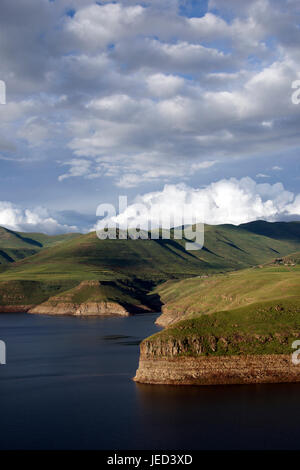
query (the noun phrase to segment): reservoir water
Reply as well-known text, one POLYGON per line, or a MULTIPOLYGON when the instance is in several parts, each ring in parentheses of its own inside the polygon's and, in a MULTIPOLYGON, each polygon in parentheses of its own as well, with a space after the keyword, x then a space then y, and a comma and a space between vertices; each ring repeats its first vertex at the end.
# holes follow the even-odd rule
POLYGON ((7 364, 0 367, 0 449, 105 449, 109 450, 140 449, 166 450, 221 449, 299 449, 300 395, 300 384, 198 387, 155 386, 139 385, 131 381, 138 365, 140 340, 159 330, 154 324, 157 315, 149 314, 126 318, 87 318, 39 316, 20 314, 0 314, 0 339, 7 343, 7 364))

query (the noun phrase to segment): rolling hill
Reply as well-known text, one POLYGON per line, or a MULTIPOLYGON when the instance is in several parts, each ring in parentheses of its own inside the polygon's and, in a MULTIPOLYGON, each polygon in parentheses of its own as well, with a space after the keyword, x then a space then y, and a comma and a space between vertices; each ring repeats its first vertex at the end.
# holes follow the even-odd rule
MULTIPOLYGON (((149 292, 156 285, 169 280, 191 278, 197 276, 204 276, 238 270, 269 262, 275 258, 281 258, 293 252, 300 251, 300 223, 277 223, 272 236, 273 223, 264 222, 260 224, 245 224, 239 227, 231 225, 205 226, 205 245, 201 251, 185 251, 185 240, 141 240, 99 240, 94 232, 85 235, 71 234, 52 237, 41 234, 23 234, 1 229, 0 236, 0 250, 11 258, 3 264, 0 274, 0 305, 7 305, 6 299, 15 298, 14 305, 26 305, 31 306, 43 302, 57 293, 73 288, 81 282, 87 280, 128 282, 136 285, 143 282, 143 289, 149 292), (17 256, 26 258, 15 262, 17 256), (267 232, 269 236, 257 232, 267 232), (20 292, 14 296, 13 292, 20 292)), ((165 296, 165 290, 159 291, 155 294, 165 296)), ((194 282, 190 279, 187 283, 194 282)))
POLYGON ((163 304, 163 313, 156 322, 163 326, 168 326, 185 318, 194 318, 204 314, 208 314, 219 311, 230 310, 248 305, 273 299, 281 299, 300 298, 300 265, 291 265, 289 260, 294 259, 296 255, 289 257, 283 258, 283 263, 274 262, 263 267, 255 267, 244 270, 210 276, 202 276, 178 281, 169 281, 157 287, 156 292, 159 296, 163 304))
POLYGON ((183 320, 144 340, 144 342, 152 343, 163 349, 165 355, 171 355, 168 345, 174 346, 175 342, 178 346, 179 350, 174 349, 176 356, 184 355, 189 356, 205 355, 216 356, 248 354, 291 354, 292 350, 291 344, 295 339, 299 339, 300 311, 300 297, 291 296, 290 298, 271 300, 251 304, 238 308, 219 311, 209 314, 183 320))
POLYGON ((276 261, 268 265, 230 273, 178 281, 168 282, 158 288, 164 305, 163 313, 158 322, 167 328, 141 342, 139 367, 134 380, 143 383, 157 384, 198 385, 291 382, 300 382, 300 368, 292 359, 292 353, 298 345, 300 322, 300 267, 294 260, 299 259, 296 254, 276 261))
MULTIPOLYGON (((185 251, 185 240, 99 240, 94 232, 86 235, 70 235, 42 238, 41 234, 25 238, 21 234, 8 233, 18 241, 21 249, 30 248, 39 252, 19 262, 7 265, 5 272, 1 274, 0 279, 28 279, 71 278, 80 280, 97 278, 107 280, 122 277, 136 277, 154 280, 163 280, 171 278, 185 277, 201 274, 235 270, 267 262, 277 257, 281 257, 295 251, 300 248, 300 223, 282 223, 286 236, 282 236, 283 227, 278 238, 276 234, 272 237, 253 233, 252 224, 245 225, 238 227, 231 225, 205 226, 205 244, 202 250, 196 251, 185 251)), ((13 246, 12 242, 3 244, 0 237, 0 249, 8 249, 8 245, 13 246)), ((270 233, 273 223, 265 223, 270 233)))
POLYGON ((29 233, 15 232, 0 226, 0 265, 5 265, 20 260, 37 253, 42 249, 73 238, 76 238, 80 234, 68 234, 51 236, 40 233, 29 233))

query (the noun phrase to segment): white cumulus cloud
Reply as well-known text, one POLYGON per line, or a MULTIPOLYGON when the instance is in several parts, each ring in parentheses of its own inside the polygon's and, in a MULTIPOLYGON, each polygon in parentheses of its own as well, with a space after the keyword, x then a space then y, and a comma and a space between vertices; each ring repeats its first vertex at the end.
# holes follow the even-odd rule
POLYGON ((29 232, 43 232, 51 235, 60 233, 75 232, 79 230, 76 226, 70 226, 63 224, 61 224, 51 216, 45 208, 24 209, 8 201, 0 201, 0 226, 3 226, 11 230, 29 232))
POLYGON ((289 216, 300 216, 300 196, 286 190, 282 183, 271 184, 267 183, 257 183, 249 177, 245 177, 239 180, 235 178, 225 179, 215 182, 203 188, 193 188, 184 184, 172 185, 165 185, 162 191, 151 192, 137 197, 133 204, 129 205, 125 211, 110 220, 119 223, 121 227, 128 222, 131 227, 138 226, 145 229, 149 227, 148 222, 151 221, 155 225, 160 216, 161 225, 167 229, 171 225, 173 220, 177 221, 178 214, 184 212, 184 223, 191 223, 193 215, 198 222, 203 222, 214 225, 228 223, 237 225, 259 219, 274 221, 289 216))

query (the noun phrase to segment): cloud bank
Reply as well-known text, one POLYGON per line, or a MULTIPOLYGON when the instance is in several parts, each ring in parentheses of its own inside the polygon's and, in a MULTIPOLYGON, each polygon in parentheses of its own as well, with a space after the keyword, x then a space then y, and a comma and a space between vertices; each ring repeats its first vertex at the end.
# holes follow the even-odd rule
POLYGON ((186 181, 197 172, 204 173, 212 162, 226 166, 235 159, 257 158, 261 155, 271 155, 299 148, 300 111, 291 101, 291 82, 300 78, 299 27, 299 1, 261 0, 238 1, 210 0, 207 8, 197 7, 198 2, 173 0, 147 1, 130 0, 97 2, 90 0, 27 0, 23 2, 1 1, 0 36, 1 79, 7 82, 8 104, 0 109, 0 152, 3 158, 28 161, 46 160, 52 162, 61 185, 76 185, 79 179, 109 179, 117 187, 131 188, 144 184, 186 181))
MULTIPOLYGON (((202 222, 214 225, 227 223, 237 225, 259 219, 270 221, 300 219, 300 195, 286 190, 282 183, 271 184, 267 183, 258 183, 247 176, 239 180, 235 178, 223 179, 212 183, 205 187, 193 188, 184 184, 168 184, 160 191, 152 192, 137 196, 127 208, 115 217, 106 218, 108 223, 115 222, 122 226, 127 224, 133 227, 149 228, 149 220, 156 227, 159 219, 161 226, 167 227, 180 225, 179 214, 183 214, 185 218, 184 223, 202 222)), ((71 232, 88 232, 96 229, 98 225, 92 222, 98 218, 87 214, 83 215, 78 213, 62 213, 52 216, 46 208, 25 209, 10 202, 0 201, 0 225, 15 231, 34 232, 42 232, 50 234, 55 234, 71 232), (61 222, 66 219, 77 221, 79 225, 66 224, 61 222)))
POLYGON ((75 226, 69 226, 64 224, 60 224, 59 222, 49 215, 48 211, 44 208, 24 209, 10 202, 0 201, 0 226, 3 226, 11 230, 29 232, 43 232, 51 235, 72 232, 77 232, 78 228, 75 226))
POLYGON ((202 188, 193 188, 183 184, 175 185, 165 185, 162 191, 148 193, 137 197, 133 204, 129 205, 125 211, 110 220, 122 225, 127 222, 132 226, 139 226, 144 229, 148 229, 148 221, 152 220, 155 224, 160 216, 163 227, 169 228, 171 219, 176 220, 178 214, 185 210, 187 218, 191 221, 193 215, 197 217, 197 221, 215 225, 227 223, 237 225, 259 219, 270 221, 281 220, 285 218, 300 218, 300 194, 296 195, 285 189, 282 183, 270 184, 266 183, 260 184, 248 177, 238 180, 234 178, 220 180, 202 188), (142 203, 144 210, 139 210, 142 203))

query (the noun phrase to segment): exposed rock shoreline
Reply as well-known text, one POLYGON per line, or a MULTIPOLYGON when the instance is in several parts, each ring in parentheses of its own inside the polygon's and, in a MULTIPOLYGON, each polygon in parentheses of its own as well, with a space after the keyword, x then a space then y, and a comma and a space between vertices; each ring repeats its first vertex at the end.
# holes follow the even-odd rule
POLYGON ((139 367, 133 381, 145 384, 186 385, 214 385, 237 384, 264 383, 300 382, 300 367, 293 364, 291 360, 291 355, 258 355, 224 356, 175 357, 154 357, 146 356, 142 353, 140 358, 139 367))
POLYGON ((160 316, 156 319, 155 323, 160 326, 165 328, 177 322, 178 321, 182 320, 182 311, 175 311, 173 308, 169 309, 167 305, 163 305, 161 309, 162 312, 160 316))
POLYGON ((34 307, 34 305, 0 305, 0 313, 27 313, 30 309, 34 307))
POLYGON ((34 308, 29 309, 28 313, 33 314, 60 315, 88 316, 95 316, 99 315, 104 316, 110 315, 129 316, 130 314, 128 310, 122 306, 116 303, 112 302, 90 302, 81 304, 61 302, 53 303, 49 303, 45 302, 45 303, 34 307, 34 308))
MULTIPOLYGON (((247 354, 243 353, 234 355, 219 355, 207 354, 203 353, 203 337, 192 337, 184 341, 160 339, 155 337, 144 340, 141 344, 139 366, 134 378, 136 382, 147 384, 186 385, 246 384, 261 383, 300 382, 300 366, 292 364, 292 354, 247 354)), ((207 339, 213 352, 216 345, 213 341, 213 337, 207 339)))
POLYGON ((56 304, 46 302, 39 305, 0 305, 0 313, 23 313, 47 315, 63 315, 86 316, 110 316, 114 315, 123 316, 130 316, 131 312, 120 304, 112 302, 92 302, 81 304, 61 302, 57 302, 56 304))

